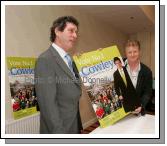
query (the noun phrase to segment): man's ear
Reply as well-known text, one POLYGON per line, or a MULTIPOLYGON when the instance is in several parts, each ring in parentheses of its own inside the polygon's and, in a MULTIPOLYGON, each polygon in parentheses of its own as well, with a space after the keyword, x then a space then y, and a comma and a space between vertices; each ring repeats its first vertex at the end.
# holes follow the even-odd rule
POLYGON ((58 36, 60 31, 56 28, 55 31, 56 36, 58 36))

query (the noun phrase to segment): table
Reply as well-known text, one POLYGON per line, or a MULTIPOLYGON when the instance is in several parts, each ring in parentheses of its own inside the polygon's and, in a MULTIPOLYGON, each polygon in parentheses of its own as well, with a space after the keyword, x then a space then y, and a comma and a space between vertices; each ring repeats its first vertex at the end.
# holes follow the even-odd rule
POLYGON ((143 116, 138 116, 131 114, 130 114, 116 123, 110 126, 103 128, 99 127, 92 131, 90 134, 154 134, 155 132, 155 117, 156 116, 147 114, 143 116))

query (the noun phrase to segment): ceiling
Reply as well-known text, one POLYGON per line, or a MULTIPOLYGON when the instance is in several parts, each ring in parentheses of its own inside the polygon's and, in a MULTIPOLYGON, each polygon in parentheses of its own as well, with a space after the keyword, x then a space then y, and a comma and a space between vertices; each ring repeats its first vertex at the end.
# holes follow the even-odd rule
POLYGON ((141 31, 150 31, 154 30, 154 18, 155 16, 154 11, 154 7, 153 5, 149 6, 143 6, 144 7, 137 5, 112 5, 106 6, 108 5, 96 6, 91 5, 93 6, 88 5, 84 6, 80 6, 80 10, 99 19, 100 20, 105 22, 117 29, 126 34, 134 34, 141 31), (149 8, 147 9, 145 9, 145 7, 149 8))

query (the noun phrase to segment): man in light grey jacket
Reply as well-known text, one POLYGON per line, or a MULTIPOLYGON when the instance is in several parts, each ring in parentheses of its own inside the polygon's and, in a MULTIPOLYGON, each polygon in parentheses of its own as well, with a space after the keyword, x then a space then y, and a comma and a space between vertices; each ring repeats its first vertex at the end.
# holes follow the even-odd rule
POLYGON ((53 22, 51 29, 50 39, 52 43, 50 47, 43 53, 39 57, 37 60, 35 70, 35 86, 36 92, 38 99, 40 111, 40 134, 74 134, 81 133, 82 127, 80 116, 79 107, 79 100, 81 96, 81 81, 79 77, 78 71, 75 64, 73 60, 68 53, 73 46, 76 42, 77 38, 78 27, 79 23, 74 17, 70 16, 64 16, 60 17, 53 22))

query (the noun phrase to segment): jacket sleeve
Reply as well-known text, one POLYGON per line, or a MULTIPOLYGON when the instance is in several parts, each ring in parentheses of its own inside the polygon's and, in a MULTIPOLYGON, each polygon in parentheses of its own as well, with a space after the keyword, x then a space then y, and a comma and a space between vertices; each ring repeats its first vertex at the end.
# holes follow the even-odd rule
POLYGON ((35 72, 35 86, 36 92, 38 99, 40 109, 40 113, 50 133, 66 133, 65 129, 64 128, 62 120, 60 117, 59 109, 57 101, 57 89, 55 77, 55 73, 49 62, 44 58, 39 58, 36 63, 35 72))
POLYGON ((145 79, 143 89, 143 93, 141 98, 142 102, 143 109, 144 108, 145 108, 147 104, 151 97, 152 91, 152 74, 151 70, 149 70, 146 72, 145 79))

